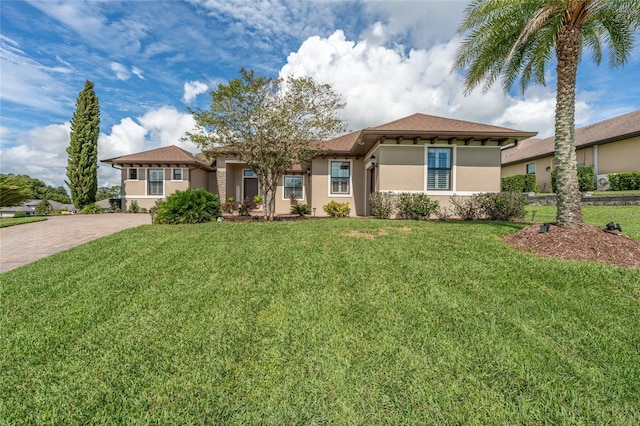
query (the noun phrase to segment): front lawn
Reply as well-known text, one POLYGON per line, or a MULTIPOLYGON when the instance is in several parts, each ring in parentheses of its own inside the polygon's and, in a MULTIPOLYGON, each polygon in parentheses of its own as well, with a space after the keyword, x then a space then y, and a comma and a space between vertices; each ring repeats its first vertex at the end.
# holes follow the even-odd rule
POLYGON ((0 418, 9 424, 141 424, 636 424, 640 418, 640 303, 640 272, 601 264, 543 259, 516 251, 499 239, 526 225, 507 223, 451 223, 341 219, 266 223, 215 223, 187 226, 145 226, 121 232, 0 275, 0 418))
MULTIPOLYGON (((640 206, 583 206, 582 210, 585 221, 587 223, 605 228, 606 224, 612 221, 621 225, 624 234, 639 241, 640 241, 640 206)), ((556 206, 528 206, 527 211, 526 220, 530 220, 534 217, 533 221, 537 223, 551 222, 555 222, 557 209, 556 206), (532 215, 535 210, 535 216, 532 215)))
POLYGON ((0 218, 0 228, 8 227, 13 226, 19 225, 27 223, 36 222, 47 220, 47 218, 39 216, 35 217, 31 216, 32 217, 22 217, 16 218, 10 217, 4 218, 0 218))

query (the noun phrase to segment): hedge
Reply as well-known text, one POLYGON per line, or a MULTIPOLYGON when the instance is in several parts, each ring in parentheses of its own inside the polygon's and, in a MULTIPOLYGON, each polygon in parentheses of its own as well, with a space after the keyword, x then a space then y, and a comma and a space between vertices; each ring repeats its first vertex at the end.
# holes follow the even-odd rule
POLYGON ((508 176, 501 178, 501 191, 504 192, 522 193, 535 192, 539 192, 539 187, 536 181, 536 174, 520 174, 516 175, 508 176))
POLYGON ((616 173, 612 173, 608 174, 608 180, 611 190, 615 191, 632 190, 640 190, 640 171, 633 171, 635 172, 616 173))

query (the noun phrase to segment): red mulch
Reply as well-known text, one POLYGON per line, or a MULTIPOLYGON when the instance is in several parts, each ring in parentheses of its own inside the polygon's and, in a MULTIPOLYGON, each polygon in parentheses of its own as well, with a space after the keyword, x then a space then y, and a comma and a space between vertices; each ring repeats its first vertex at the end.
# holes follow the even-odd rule
POLYGON ((532 225, 516 233, 504 237, 504 241, 510 245, 521 250, 534 253, 540 256, 583 261, 594 261, 634 269, 640 268, 640 243, 616 231, 612 232, 606 232, 601 228, 589 225, 572 228, 562 227, 551 225, 548 232, 544 233, 540 232, 541 225, 532 225))

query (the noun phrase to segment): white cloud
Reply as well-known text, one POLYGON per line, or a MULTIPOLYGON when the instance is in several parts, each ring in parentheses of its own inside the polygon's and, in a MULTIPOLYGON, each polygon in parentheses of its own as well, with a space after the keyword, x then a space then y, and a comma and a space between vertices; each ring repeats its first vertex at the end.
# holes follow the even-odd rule
MULTIPOLYGON (((327 38, 311 37, 303 42, 298 51, 290 54, 280 73, 281 77, 291 74, 297 76, 308 75, 320 82, 330 83, 336 92, 342 95, 346 105, 343 115, 353 130, 378 125, 417 112, 536 131, 553 125, 553 112, 554 92, 546 88, 537 88, 534 98, 515 98, 504 93, 498 84, 483 95, 478 90, 465 97, 463 77, 459 74, 449 74, 458 44, 457 40, 435 45, 428 49, 412 49, 405 55, 402 49, 386 47, 369 39, 356 42, 347 40, 342 31, 337 31, 327 38)), ((377 25, 374 31, 381 43, 386 39, 384 25, 377 25)))
POLYGON ((131 71, 134 74, 139 78, 144 80, 143 71, 138 68, 134 66, 131 71))
POLYGON ((0 139, 3 139, 10 135, 11 132, 10 129, 4 126, 0 126, 0 139))
POLYGON ((184 83, 184 94, 182 100, 186 103, 191 102, 197 95, 204 93, 209 89, 208 85, 199 81, 190 81, 184 83))
POLYGON ((138 120, 143 127, 149 131, 150 135, 150 142, 154 147, 161 146, 177 145, 189 151, 193 152, 197 152, 197 147, 190 142, 185 141, 181 141, 181 139, 187 131, 193 130, 195 126, 195 122, 193 118, 190 114, 183 113, 172 107, 164 107, 149 111, 138 120))
POLYGON ((120 80, 125 81, 129 79, 130 77, 130 73, 128 69, 122 64, 117 62, 111 62, 110 66, 111 70, 115 73, 117 78, 120 80))

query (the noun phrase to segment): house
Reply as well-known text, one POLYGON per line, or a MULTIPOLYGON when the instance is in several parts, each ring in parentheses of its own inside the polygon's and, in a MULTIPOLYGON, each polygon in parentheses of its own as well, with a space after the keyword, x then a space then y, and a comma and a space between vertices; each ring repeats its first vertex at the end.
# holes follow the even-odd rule
MULTIPOLYGON (((16 212, 24 212, 26 216, 32 216, 36 214, 37 205, 38 206, 42 200, 36 199, 29 199, 17 206, 7 207, 2 207, 0 210, 0 217, 13 217, 16 212)), ((50 204, 52 210, 59 210, 69 212, 75 211, 74 205, 70 204, 64 204, 56 201, 48 200, 49 206, 50 204)))
MULTIPOLYGON (((536 133, 422 114, 415 114, 410 116, 378 126, 360 130, 323 142, 324 151, 308 164, 297 166, 283 177, 276 194, 276 214, 287 214, 290 209, 290 194, 294 194, 300 203, 308 204, 318 216, 325 215, 322 207, 332 200, 349 203, 351 216, 365 216, 369 214, 368 197, 371 192, 380 191, 396 193, 424 193, 446 205, 450 196, 467 196, 482 192, 496 192, 500 190, 500 147, 534 136, 536 133)), ((236 200, 251 199, 258 191, 258 180, 254 173, 241 161, 230 155, 221 154, 211 161, 200 155, 196 156, 174 145, 153 150, 105 160, 103 162, 122 169, 123 208, 127 209, 135 199, 140 207, 151 208, 154 203, 175 191, 190 188, 202 188, 219 195, 222 201, 233 196, 236 200)))
MULTIPOLYGON (((593 166, 597 189, 607 189, 607 174, 636 171, 640 171, 640 109, 629 113, 593 124, 575 130, 576 161, 578 166, 593 166)), ((501 177, 519 174, 535 174, 541 192, 551 192, 551 172, 554 168, 554 136, 544 139, 538 139, 530 138, 504 148, 501 154, 501 177)))

